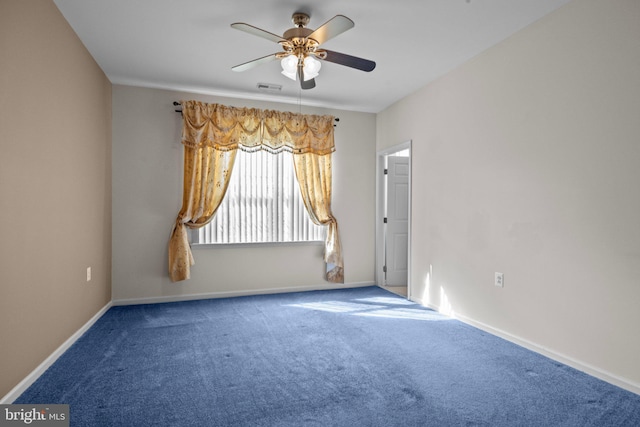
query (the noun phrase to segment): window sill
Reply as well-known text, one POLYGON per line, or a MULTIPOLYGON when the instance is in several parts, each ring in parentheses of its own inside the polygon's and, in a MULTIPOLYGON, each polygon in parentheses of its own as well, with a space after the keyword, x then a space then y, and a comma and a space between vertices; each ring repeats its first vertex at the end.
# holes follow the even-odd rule
POLYGON ((271 247, 294 246, 319 246, 324 245, 325 241, 293 241, 289 242, 264 242, 242 243, 190 243, 191 249, 222 248, 260 248, 271 247))

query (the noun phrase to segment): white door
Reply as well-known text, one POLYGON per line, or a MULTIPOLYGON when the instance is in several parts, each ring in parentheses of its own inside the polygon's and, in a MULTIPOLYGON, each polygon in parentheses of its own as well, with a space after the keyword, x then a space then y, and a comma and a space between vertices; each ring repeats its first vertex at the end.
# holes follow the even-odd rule
POLYGON ((410 169, 409 165, 410 157, 405 157, 390 156, 387 158, 386 213, 385 242, 385 261, 386 271, 385 285, 390 286, 407 286, 408 278, 408 247, 409 191, 409 175, 410 169))

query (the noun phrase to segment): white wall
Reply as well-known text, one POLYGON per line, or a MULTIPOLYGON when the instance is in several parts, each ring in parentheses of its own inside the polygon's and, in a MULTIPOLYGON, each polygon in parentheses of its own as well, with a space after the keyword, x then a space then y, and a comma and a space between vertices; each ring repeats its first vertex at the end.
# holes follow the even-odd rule
POLYGON ((412 273, 413 295, 421 301, 490 330, 520 339, 522 343, 640 393, 640 190, 640 2, 633 0, 584 0, 572 2, 378 115, 376 148, 380 149, 413 139, 413 218, 412 273), (505 273, 505 288, 496 288, 493 284, 496 270, 505 273))
MULTIPOLYGON (((174 112, 173 101, 194 99, 206 102, 288 111, 298 111, 298 105, 278 104, 115 85, 113 91, 113 295, 114 301, 148 298, 154 300, 187 298, 194 295, 221 296, 266 292, 330 288, 338 286, 324 281, 323 244, 286 244, 244 247, 193 248, 195 260, 190 281, 171 283, 167 274, 167 247, 169 235, 181 205, 182 179, 182 146, 180 142, 181 116, 174 112)), ((343 245, 345 268, 345 287, 374 283, 375 150, 375 114, 302 107, 302 114, 329 114, 340 118, 335 134, 336 151, 333 155, 333 212, 338 220, 343 245)))

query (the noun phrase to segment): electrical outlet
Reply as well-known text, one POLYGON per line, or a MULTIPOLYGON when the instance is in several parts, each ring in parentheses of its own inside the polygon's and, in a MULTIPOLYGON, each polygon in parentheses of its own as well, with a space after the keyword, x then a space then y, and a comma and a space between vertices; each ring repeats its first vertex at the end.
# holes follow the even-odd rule
POLYGON ((87 282, 91 281, 91 267, 88 267, 86 271, 86 278, 87 282))
POLYGON ((496 287, 504 287, 504 274, 500 272, 495 272, 495 281, 494 283, 496 287))

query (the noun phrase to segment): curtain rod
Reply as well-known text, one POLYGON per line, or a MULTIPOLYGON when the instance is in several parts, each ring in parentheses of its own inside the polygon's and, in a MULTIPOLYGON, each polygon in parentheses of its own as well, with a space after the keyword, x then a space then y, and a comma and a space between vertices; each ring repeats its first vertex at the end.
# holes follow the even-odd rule
MULTIPOLYGON (((175 106, 181 106, 181 104, 180 102, 174 101, 173 104, 175 106)), ((182 110, 176 109, 175 112, 180 113, 182 113, 182 110)), ((333 119, 337 122, 339 122, 340 119, 337 117, 333 119)))

